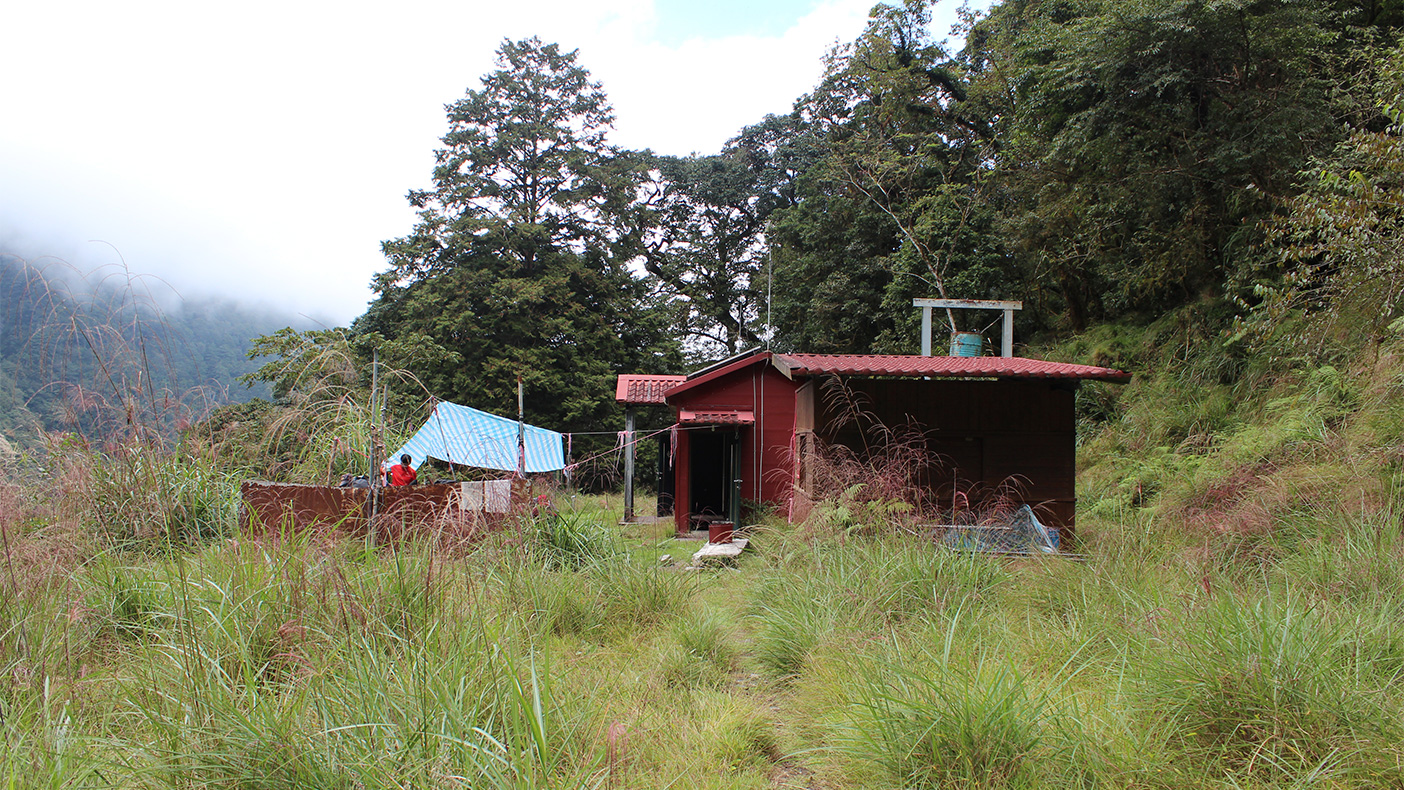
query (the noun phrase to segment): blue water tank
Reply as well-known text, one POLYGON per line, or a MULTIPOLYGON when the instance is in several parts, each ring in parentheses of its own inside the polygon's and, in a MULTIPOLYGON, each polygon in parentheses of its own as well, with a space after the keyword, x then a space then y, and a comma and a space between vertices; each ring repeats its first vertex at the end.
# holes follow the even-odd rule
POLYGON ((950 357, 978 357, 983 355, 983 334, 975 332, 955 332, 951 334, 950 351, 950 357))

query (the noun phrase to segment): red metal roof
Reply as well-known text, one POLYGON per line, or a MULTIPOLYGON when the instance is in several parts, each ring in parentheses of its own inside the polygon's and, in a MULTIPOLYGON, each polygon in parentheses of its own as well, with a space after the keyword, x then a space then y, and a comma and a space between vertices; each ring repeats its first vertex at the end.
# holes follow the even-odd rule
POLYGON ((884 355, 775 354, 776 365, 792 375, 813 375, 836 374, 841 375, 921 377, 1086 379, 1125 383, 1130 380, 1130 374, 1115 369, 1014 357, 964 357, 884 355))
POLYGON ((616 401, 631 405, 661 405, 665 404, 664 393, 687 378, 682 375, 660 375, 627 374, 618 376, 616 395, 616 401))
POLYGON ((694 424, 731 425, 751 425, 755 423, 754 411, 746 410, 683 410, 679 411, 678 422, 683 425, 694 424))
POLYGON ((742 356, 733 361, 722 364, 718 364, 686 376, 684 381, 676 385, 667 394, 676 394, 730 375, 736 371, 752 365, 768 361, 772 356, 770 352, 764 352, 746 356, 742 356))

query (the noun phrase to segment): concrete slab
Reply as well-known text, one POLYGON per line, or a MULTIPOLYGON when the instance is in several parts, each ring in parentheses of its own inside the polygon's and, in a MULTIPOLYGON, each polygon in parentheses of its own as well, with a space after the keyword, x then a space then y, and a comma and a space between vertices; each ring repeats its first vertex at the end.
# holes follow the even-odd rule
POLYGON ((692 565, 698 565, 709 562, 717 562, 722 563, 731 561, 738 557, 750 542, 747 538, 736 538, 730 543, 706 544, 692 556, 692 565))

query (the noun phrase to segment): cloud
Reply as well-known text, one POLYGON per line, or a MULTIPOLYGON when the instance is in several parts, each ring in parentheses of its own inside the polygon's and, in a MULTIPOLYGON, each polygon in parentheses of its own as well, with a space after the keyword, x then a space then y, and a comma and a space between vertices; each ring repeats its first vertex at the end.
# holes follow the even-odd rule
POLYGON ((0 18, 9 35, 0 55, 0 102, 8 119, 0 128, 0 238, 25 238, 31 247, 49 245, 95 263, 110 262, 111 249, 93 250, 87 239, 101 238, 118 248, 134 270, 158 273, 182 291, 210 291, 346 321, 364 310, 371 276, 384 267, 378 243, 408 233, 415 220, 403 197, 409 188, 428 186, 434 148, 445 128, 443 105, 478 85, 502 39, 535 36, 580 50, 580 60, 601 81, 617 109, 615 143, 677 154, 715 151, 743 126, 784 111, 819 80, 825 50, 860 33, 871 0, 822 1, 779 36, 674 37, 676 47, 660 44, 653 0, 623 0, 607 4, 554 0, 518 5, 482 1, 193 3, 90 0, 7 3, 0 18))

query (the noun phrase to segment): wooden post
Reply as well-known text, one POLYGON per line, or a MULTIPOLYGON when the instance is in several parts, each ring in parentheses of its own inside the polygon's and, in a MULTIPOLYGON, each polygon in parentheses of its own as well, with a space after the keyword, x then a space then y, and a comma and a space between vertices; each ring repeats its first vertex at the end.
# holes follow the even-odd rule
POLYGON ((518 405, 519 409, 518 432, 518 450, 517 467, 518 476, 523 478, 525 477, 524 412, 524 400, 522 375, 518 374, 518 405))
POLYGON ((565 483, 567 491, 572 491, 573 481, 573 475, 571 469, 573 462, 573 438, 568 434, 566 438, 566 454, 565 452, 566 466, 563 471, 565 483))
POLYGON ((930 357, 932 354, 932 306, 922 306, 922 313, 921 355, 930 357))
POLYGON ((1003 314, 1001 356, 1005 358, 1009 358, 1013 356, 1013 309, 1005 309, 1003 314))
POLYGON ((627 523, 634 521, 634 482, 635 448, 634 440, 635 428, 635 414, 632 406, 626 406, 626 419, 624 465, 624 510, 623 521, 627 523))

